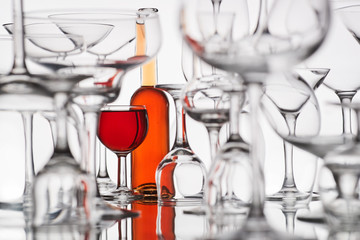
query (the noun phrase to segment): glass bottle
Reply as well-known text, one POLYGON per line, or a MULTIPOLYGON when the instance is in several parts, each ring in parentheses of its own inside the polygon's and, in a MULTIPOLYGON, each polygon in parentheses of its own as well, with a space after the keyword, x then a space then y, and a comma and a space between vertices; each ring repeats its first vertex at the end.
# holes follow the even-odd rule
MULTIPOLYGON (((155 175, 158 164, 169 151, 169 103, 166 95, 162 90, 155 88, 157 81, 157 60, 155 58, 141 68, 141 77, 142 81, 141 86, 131 97, 131 105, 145 105, 148 113, 149 126, 148 133, 143 143, 131 153, 132 168, 131 173, 132 178, 131 182, 134 193, 144 195, 144 198, 150 199, 151 198, 156 199, 157 197, 155 175)), ((144 55, 146 47, 146 35, 144 23, 137 22, 136 26, 137 30, 137 55, 144 55)))

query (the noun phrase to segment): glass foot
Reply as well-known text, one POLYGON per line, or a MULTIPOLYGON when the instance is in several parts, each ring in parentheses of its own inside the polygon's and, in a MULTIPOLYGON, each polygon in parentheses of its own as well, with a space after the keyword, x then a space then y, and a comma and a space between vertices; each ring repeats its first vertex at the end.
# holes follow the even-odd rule
POLYGON ((110 204, 121 205, 125 205, 132 202, 136 200, 140 200, 144 198, 144 196, 142 195, 138 195, 133 193, 133 191, 132 191, 127 188, 120 187, 115 190, 105 194, 102 197, 104 200, 110 204))
POLYGON ((272 195, 266 197, 266 201, 281 202, 288 203, 292 205, 294 205, 295 201, 297 203, 308 203, 309 200, 310 202, 311 195, 310 193, 300 192, 301 191, 284 190, 280 190, 280 191, 272 195))
POLYGON ((109 192, 115 189, 116 189, 116 183, 115 183, 108 177, 97 177, 97 181, 98 187, 100 194, 101 195, 107 194, 109 192))

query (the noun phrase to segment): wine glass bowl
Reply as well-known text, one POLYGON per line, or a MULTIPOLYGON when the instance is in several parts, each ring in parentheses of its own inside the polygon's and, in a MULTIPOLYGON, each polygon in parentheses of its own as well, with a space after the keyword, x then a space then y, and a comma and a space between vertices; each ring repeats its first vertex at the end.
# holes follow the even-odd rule
POLYGON ((120 69, 132 68, 144 63, 156 55, 161 45, 161 33, 159 21, 156 11, 150 11, 150 9, 139 9, 138 11, 110 9, 106 10, 82 10, 76 9, 68 10, 50 10, 25 13, 25 21, 30 22, 39 21, 51 23, 57 26, 62 32, 67 33, 75 34, 83 36, 84 40, 88 47, 87 54, 72 59, 74 65, 77 66, 95 65, 113 67, 120 69), (136 37, 146 38, 146 44, 141 47, 136 45, 136 37), (146 32, 152 33, 145 36, 146 32), (86 31, 89 27, 92 31, 86 31), (137 22, 138 23, 138 31, 136 27, 137 22))
POLYGON ((126 174, 127 170, 126 157, 129 153, 140 145, 146 136, 148 127, 148 121, 146 109, 144 106, 131 106, 107 105, 101 109, 101 112, 99 117, 98 132, 99 140, 108 148, 118 156, 118 176, 117 187, 118 188, 102 196, 107 200, 115 204, 130 202, 137 199, 141 199, 143 196, 139 194, 136 195, 132 193, 127 183, 127 176, 126 174))

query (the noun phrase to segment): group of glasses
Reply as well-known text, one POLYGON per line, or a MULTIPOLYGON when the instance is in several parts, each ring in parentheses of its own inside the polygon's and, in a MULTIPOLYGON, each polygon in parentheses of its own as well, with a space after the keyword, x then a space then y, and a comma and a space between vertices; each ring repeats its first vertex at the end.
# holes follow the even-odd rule
MULTIPOLYGON (((340 233, 357 234, 360 216, 359 179, 359 136, 352 131, 352 111, 356 112, 360 124, 360 106, 351 102, 360 86, 356 80, 342 81, 328 77, 332 70, 303 63, 325 42, 332 15, 340 17, 348 31, 358 41, 360 35, 356 20, 360 17, 360 4, 355 1, 301 0, 262 0, 257 2, 244 0, 183 0, 179 12, 180 29, 183 39, 182 68, 187 84, 160 84, 156 87, 168 93, 174 101, 176 112, 175 140, 171 150, 159 164, 155 174, 159 206, 186 207, 185 214, 205 215, 209 221, 209 230, 204 238, 215 239, 302 239, 294 234, 293 224, 289 223, 298 209, 306 208, 311 201, 321 200, 323 210, 318 220, 327 222, 334 238, 340 233), (259 119, 264 115, 283 142, 284 162, 284 175, 281 188, 269 195, 265 189, 264 159, 267 146, 259 119), (320 106, 316 92, 323 84, 334 92, 341 102, 329 104, 342 109, 343 129, 342 134, 329 136, 322 132, 320 106), (185 114, 204 125, 208 133, 210 145, 210 167, 206 166, 191 148, 186 131, 185 114), (267 203, 278 203, 287 219, 287 233, 275 230, 265 217, 264 208, 267 203), (308 160, 301 160, 305 173, 296 176, 295 146, 313 154, 308 160), (317 158, 323 159, 323 166, 320 170, 318 192, 313 191, 317 173, 317 158), (225 129, 226 142, 219 141, 222 129, 225 129), (301 184, 297 177, 304 179, 305 184, 301 184), (248 131, 242 131, 244 123, 248 131)), ((25 183, 22 198, 10 203, 0 201, 0 207, 23 212, 27 223, 38 229, 54 226, 106 227, 107 221, 139 216, 138 212, 127 210, 126 205, 146 197, 132 192, 129 182, 127 156, 144 141, 149 127, 146 106, 111 105, 121 93, 122 81, 127 72, 146 63, 158 53, 161 43, 161 29, 157 8, 146 8, 131 10, 65 10, 61 9, 24 12, 22 0, 13 0, 14 21, 3 25, 9 35, 1 36, 1 44, 11 44, 13 48, 13 68, 0 77, 0 109, 4 111, 17 110, 23 118, 25 142, 25 183), (35 175, 33 153, 33 116, 38 112, 51 124, 54 152, 46 165, 35 175), (108 174, 104 146, 118 157, 117 183, 113 182, 108 174), (68 140, 68 128, 72 125, 76 129, 80 150, 79 159, 75 158, 68 140), (102 153, 97 171, 97 151, 100 147, 102 153)), ((301 218, 313 221, 310 215, 301 218)))

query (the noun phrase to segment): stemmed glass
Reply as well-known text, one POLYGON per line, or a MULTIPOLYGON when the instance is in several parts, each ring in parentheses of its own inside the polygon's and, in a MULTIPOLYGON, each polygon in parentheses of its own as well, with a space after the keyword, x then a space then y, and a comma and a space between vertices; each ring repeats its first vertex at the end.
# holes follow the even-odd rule
MULTIPOLYGON (((94 183, 96 176, 95 172, 96 166, 96 131, 99 109, 106 103, 112 102, 118 97, 120 90, 123 77, 127 71, 136 67, 151 59, 159 50, 161 43, 161 34, 157 9, 145 9, 147 8, 136 11, 126 10, 80 10, 76 9, 64 11, 62 10, 47 10, 27 13, 26 18, 30 23, 39 22, 52 23, 60 28, 66 27, 68 31, 71 25, 71 31, 76 32, 77 28, 83 35, 84 41, 88 42, 95 38, 91 35, 99 33, 94 31, 84 32, 78 27, 86 23, 112 25, 111 31, 106 33, 104 37, 89 49, 94 50, 95 47, 99 47, 97 55, 86 52, 82 54, 74 56, 68 56, 65 61, 58 60, 57 62, 49 62, 47 66, 53 69, 63 68, 69 64, 77 69, 81 69, 85 73, 89 70, 94 69, 115 68, 117 73, 110 76, 101 77, 101 73, 93 78, 89 78, 79 82, 72 90, 70 95, 71 101, 80 107, 83 112, 84 124, 80 130, 80 134, 82 142, 82 168, 93 175, 94 183), (136 49, 141 47, 146 46, 145 50, 141 54, 136 49), (101 52, 107 59, 98 57, 101 52), (120 51, 112 51, 117 48, 120 51), (137 33, 147 33, 146 35, 137 33), (47 17, 51 14, 51 18, 47 17)), ((105 209, 98 193, 99 208, 106 211, 107 216, 113 215, 112 211, 105 206, 105 209)), ((47 63, 44 59, 40 59, 41 64, 47 63)))
POLYGON ((133 194, 128 186, 127 179, 127 169, 126 156, 133 150, 139 146, 146 137, 148 126, 148 121, 146 109, 144 106, 130 106, 109 105, 102 107, 99 118, 98 131, 98 137, 103 144, 117 155, 118 159, 118 174, 117 189, 103 195, 105 199, 113 203, 120 204, 128 203, 134 200, 140 199, 144 196, 133 194))
MULTIPOLYGON (((270 77, 265 84, 265 94, 274 104, 284 119, 290 136, 295 135, 298 130, 297 126, 297 121, 308 101, 314 99, 311 99, 313 92, 312 88, 304 81, 300 79, 296 79, 294 75, 290 72, 285 72, 281 74, 276 74, 270 77)), ((268 200, 273 201, 281 201, 285 203, 288 202, 294 202, 306 204, 311 199, 313 182, 305 187, 302 191, 299 190, 295 182, 294 169, 294 159, 293 146, 290 144, 284 141, 284 150, 285 172, 284 180, 281 189, 277 192, 267 197, 268 200)), ((308 171, 309 179, 315 180, 316 165, 318 165, 314 159, 314 164, 311 169, 315 169, 312 175, 308 171)), ((316 131, 314 135, 320 130, 320 124, 312 124, 312 128, 316 131)), ((311 167, 307 168, 310 172, 311 167)))
POLYGON ((182 203, 191 204, 201 203, 203 199, 204 184, 206 175, 205 167, 202 161, 194 154, 189 145, 187 138, 185 120, 185 113, 181 103, 180 97, 184 84, 160 84, 155 87, 162 89, 170 94, 174 100, 176 111, 176 129, 175 142, 171 150, 163 159, 159 164, 156 171, 156 180, 158 199, 162 205, 171 204, 177 205, 182 203))
MULTIPOLYGON (((253 197, 249 217, 241 231, 230 237, 241 239, 248 239, 252 237, 274 239, 282 239, 287 238, 273 231, 267 222, 263 213, 264 195, 264 179, 260 153, 262 147, 259 141, 258 120, 261 89, 267 73, 285 69, 303 60, 309 56, 320 46, 324 39, 329 25, 330 14, 328 2, 324 0, 319 0, 315 2, 293 1, 289 2, 275 1, 268 11, 267 1, 261 1, 257 13, 257 18, 255 30, 250 36, 238 35, 236 23, 233 29, 232 39, 228 42, 220 41, 211 41, 207 42, 199 35, 198 20, 197 16, 199 11, 210 11, 206 1, 184 1, 180 14, 180 24, 183 37, 194 52, 204 60, 218 68, 236 72, 243 78, 247 86, 247 92, 249 96, 251 127, 251 138, 252 144, 250 154, 252 160, 253 178, 253 197)), ((231 4, 231 11, 237 15, 243 12, 247 12, 249 8, 238 7, 245 2, 240 1, 231 4)), ((226 5, 224 4, 221 9, 222 11, 226 5)), ((245 23, 241 21, 240 26, 245 23)), ((252 10, 249 14, 253 14, 252 10)))
MULTIPOLYGON (((356 75, 352 76, 348 76, 344 77, 342 75, 340 76, 329 77, 325 83, 326 86, 335 92, 339 99, 342 104, 343 134, 348 135, 353 134, 352 130, 351 115, 351 110, 346 107, 346 105, 351 103, 353 98, 356 94, 360 86, 356 75)), ((339 16, 341 21, 348 31, 354 38, 354 40, 359 44, 359 35, 360 33, 357 24, 358 20, 360 16, 360 5, 354 1, 344 0, 346 1, 337 1, 333 0, 335 1, 331 1, 335 15, 339 16)))
POLYGON ((98 143, 99 154, 98 157, 99 157, 99 161, 98 172, 96 176, 99 191, 100 195, 102 195, 110 190, 112 190, 116 188, 116 184, 110 177, 107 167, 107 149, 99 140, 98 143))

